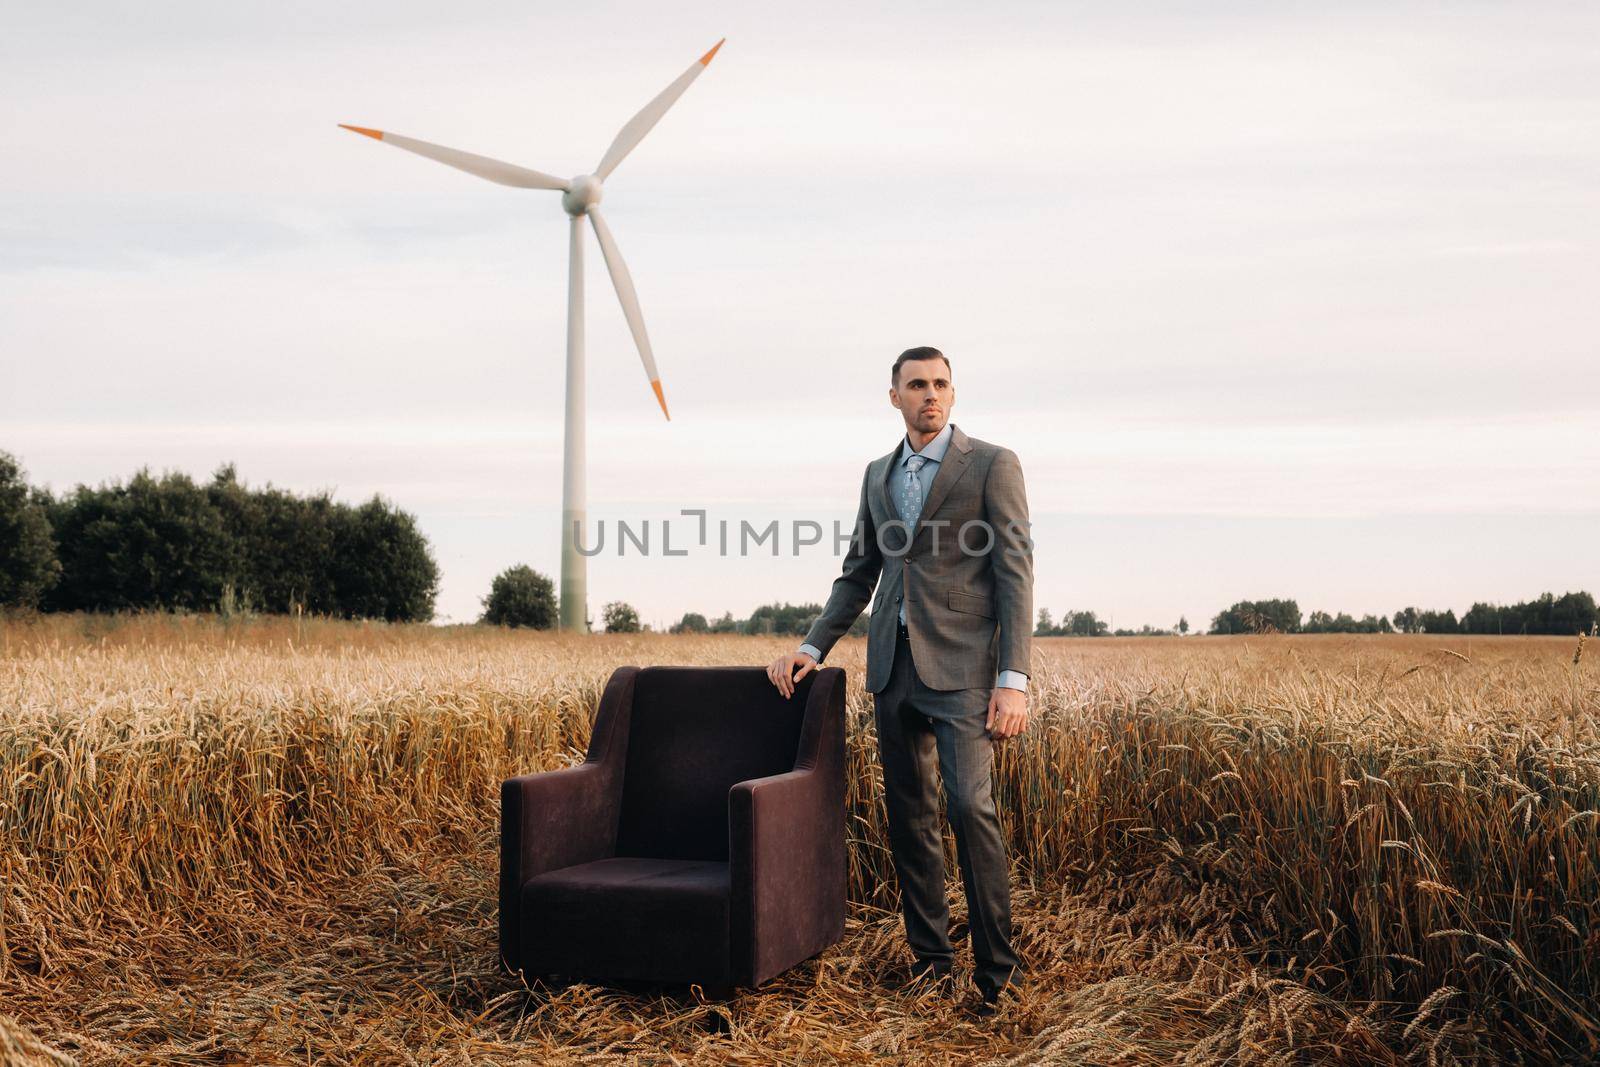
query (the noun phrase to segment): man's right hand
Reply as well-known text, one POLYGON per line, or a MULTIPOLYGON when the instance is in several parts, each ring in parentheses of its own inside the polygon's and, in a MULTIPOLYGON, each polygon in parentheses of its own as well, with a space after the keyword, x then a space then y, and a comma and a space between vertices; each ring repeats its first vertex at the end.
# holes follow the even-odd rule
POLYGON ((818 667, 818 662, 806 653, 796 652, 778 657, 767 667, 767 674, 772 683, 787 699, 792 697, 796 683, 807 674, 818 667))

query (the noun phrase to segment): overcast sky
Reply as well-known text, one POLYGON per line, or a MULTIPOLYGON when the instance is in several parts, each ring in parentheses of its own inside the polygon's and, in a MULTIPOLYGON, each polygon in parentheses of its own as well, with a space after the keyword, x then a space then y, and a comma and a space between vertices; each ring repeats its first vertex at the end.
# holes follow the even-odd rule
POLYGON ((904 433, 887 397, 888 366, 903 347, 932 343, 953 359, 956 424, 1021 456, 1035 525, 1037 606, 1095 609, 1120 625, 1198 623, 1239 597, 1295 596, 1304 610, 1388 613, 1408 603, 1454 608, 1600 584, 1600 9, 1592 5, 1129 5, 384 3, 32 3, 0 19, 0 446, 55 490, 125 478, 141 465, 205 476, 232 460, 245 480, 361 501, 378 492, 419 517, 443 567, 440 619, 474 618, 493 574, 518 561, 558 573, 567 222, 554 193, 505 189, 337 129, 339 121, 382 128, 566 175, 591 170, 621 124, 723 35, 717 59, 608 182, 604 209, 635 278, 674 419, 661 418, 593 242, 589 243, 589 521, 652 520, 657 553, 590 560, 590 613, 621 597, 652 622, 825 597, 840 564, 831 542, 778 556, 659 555, 660 523, 691 507, 739 522, 852 521, 863 467, 904 433))

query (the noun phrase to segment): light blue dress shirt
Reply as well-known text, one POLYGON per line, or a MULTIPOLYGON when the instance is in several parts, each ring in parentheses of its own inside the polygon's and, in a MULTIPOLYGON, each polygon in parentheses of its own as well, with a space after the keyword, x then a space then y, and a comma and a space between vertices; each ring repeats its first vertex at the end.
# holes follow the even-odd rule
MULTIPOLYGON (((903 483, 906 476, 908 458, 914 454, 921 454, 925 462, 918 474, 922 499, 925 503, 939 466, 947 452, 953 433, 953 425, 948 421, 942 430, 918 452, 911 447, 909 436, 905 439, 891 478, 897 480, 897 486, 903 483)), ((1026 691, 1027 674, 1014 670, 1003 670, 997 673, 996 686, 1026 691)), ((806 642, 799 647, 799 652, 809 655, 820 663, 820 650, 806 642)), ((907 620, 903 597, 899 607, 899 621, 903 626, 907 620)))

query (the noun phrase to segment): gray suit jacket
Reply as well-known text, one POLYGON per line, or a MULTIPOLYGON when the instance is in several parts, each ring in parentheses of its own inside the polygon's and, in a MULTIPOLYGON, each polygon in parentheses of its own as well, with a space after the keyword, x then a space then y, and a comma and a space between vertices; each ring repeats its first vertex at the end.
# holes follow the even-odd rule
POLYGON ((888 684, 893 663, 900 598, 905 597, 908 635, 918 675, 929 688, 947 690, 993 686, 999 669, 1032 673, 1033 592, 1032 544, 1023 476, 1019 460, 1012 450, 971 438, 953 424, 950 449, 936 471, 909 547, 905 527, 890 499, 888 482, 902 443, 867 465, 853 538, 827 603, 803 640, 826 655, 871 600, 865 689, 878 693, 888 684))

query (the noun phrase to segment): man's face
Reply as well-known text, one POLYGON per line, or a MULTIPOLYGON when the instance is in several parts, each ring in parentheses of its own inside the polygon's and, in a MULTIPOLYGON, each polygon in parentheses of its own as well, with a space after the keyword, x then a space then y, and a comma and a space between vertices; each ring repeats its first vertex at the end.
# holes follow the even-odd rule
POLYGON ((908 429, 926 433, 936 433, 942 430, 949 418, 955 395, 949 369, 944 360, 935 358, 924 360, 908 360, 900 366, 898 385, 890 388, 891 403, 901 411, 908 429))

